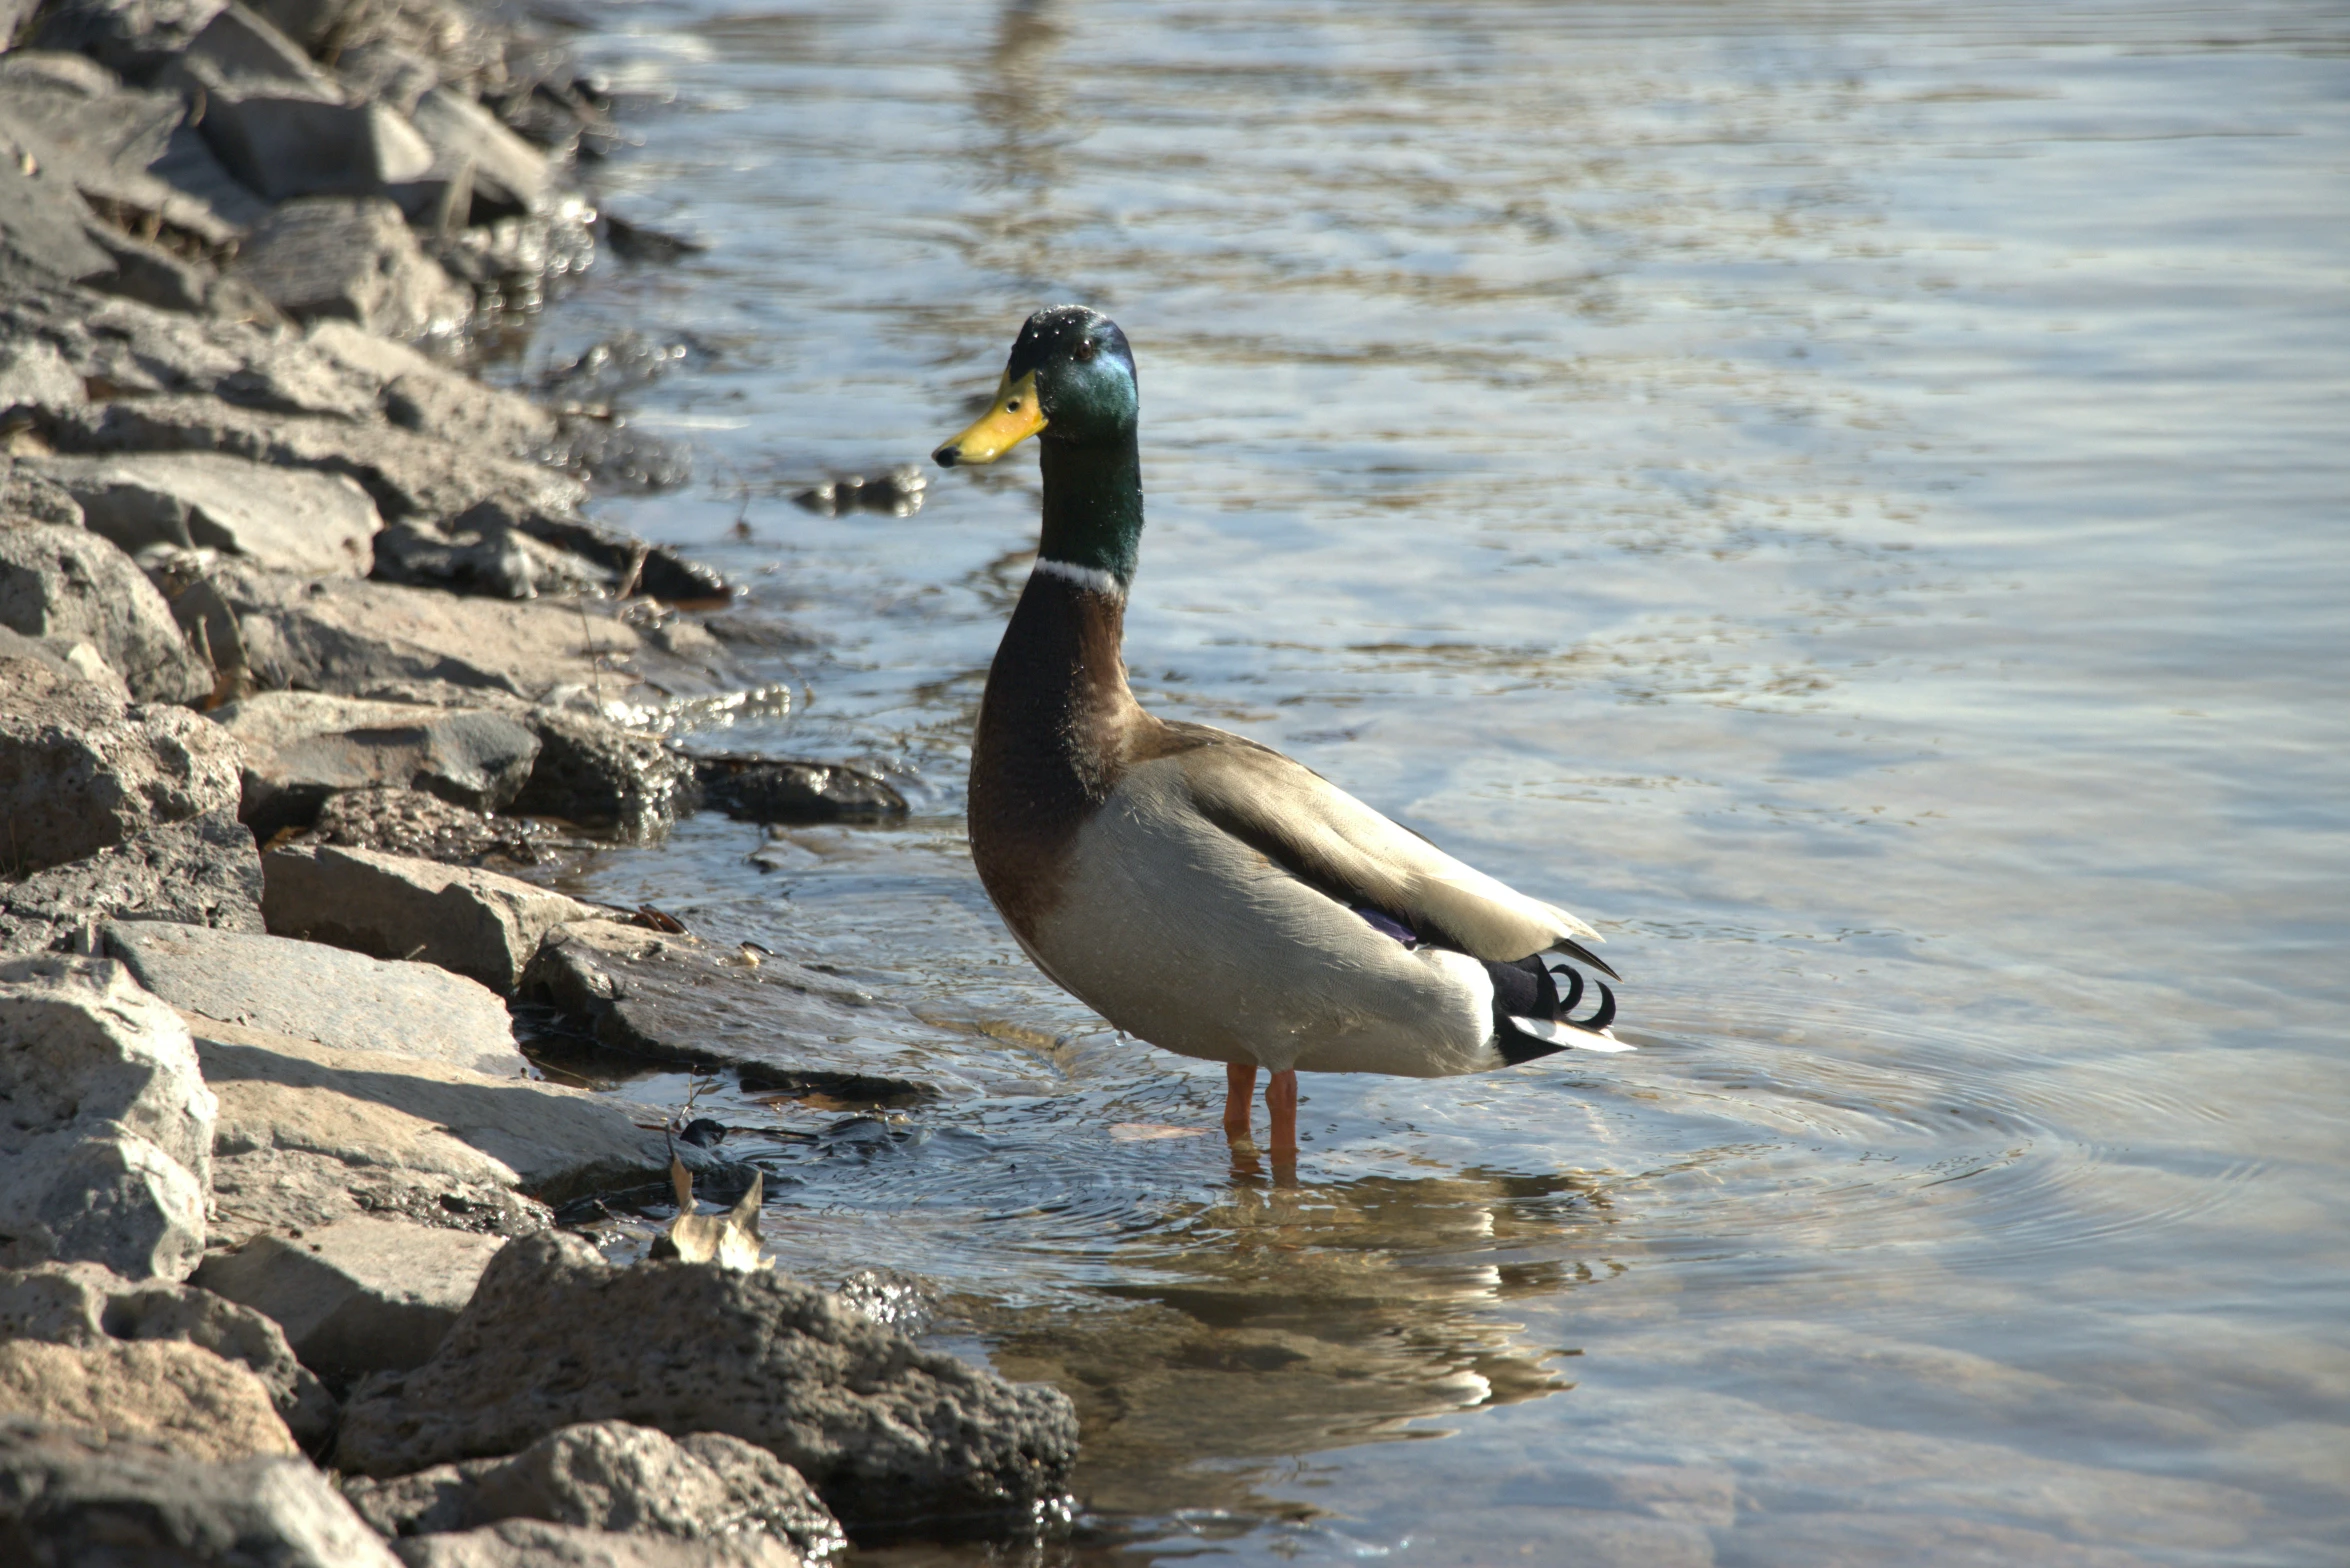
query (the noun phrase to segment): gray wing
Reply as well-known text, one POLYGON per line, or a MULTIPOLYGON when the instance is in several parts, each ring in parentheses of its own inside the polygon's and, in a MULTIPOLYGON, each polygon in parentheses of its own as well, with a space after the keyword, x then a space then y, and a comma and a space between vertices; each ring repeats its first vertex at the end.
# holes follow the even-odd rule
POLYGON ((1563 950, 1611 976, 1614 972, 1574 940, 1603 941, 1589 925, 1563 909, 1525 895, 1454 858, 1277 751, 1205 725, 1168 725, 1177 745, 1169 748, 1199 812, 1213 824, 1340 902, 1377 909, 1427 937, 1483 960, 1509 962, 1548 950, 1563 950))

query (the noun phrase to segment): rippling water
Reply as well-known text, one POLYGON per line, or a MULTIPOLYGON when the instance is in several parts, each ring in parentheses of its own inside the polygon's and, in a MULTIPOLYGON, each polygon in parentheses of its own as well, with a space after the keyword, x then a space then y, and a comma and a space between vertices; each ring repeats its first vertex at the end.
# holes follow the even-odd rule
MULTIPOLYGON (((790 833, 699 818, 663 848, 604 856, 581 885, 841 966, 889 1001, 875 1028, 927 1053, 955 1096, 904 1116, 724 1101, 774 1181, 773 1250, 817 1278, 886 1263, 939 1282, 942 1339, 1070 1391, 1085 1416, 1084 1525, 1046 1560, 1610 1564, 2336 1564, 2350 1535, 2349 1036, 2350 590, 2350 11, 2339 5, 872 3, 735 9, 719 0, 613 6, 581 46, 633 94, 645 145, 607 170, 617 204, 712 242, 678 268, 606 275, 553 313, 533 354, 553 360, 625 328, 692 347, 668 377, 627 394, 640 424, 694 444, 702 480, 604 514, 720 562, 817 650, 777 655, 803 700, 724 744, 887 764, 919 803, 907 825, 790 833), (916 458, 964 421, 1029 309, 1073 297, 1114 313, 1140 357, 1150 520, 1128 651, 1145 702, 1275 743, 1420 831, 1605 929, 1637 1055, 1436 1083, 1310 1078, 1298 1187, 1234 1165, 1213 1127, 1221 1074, 1120 1040, 1030 970, 988 910, 961 845, 961 776, 973 702, 1034 536, 1034 462, 941 476, 917 516, 813 517, 787 499, 812 480, 916 458)), ((900 1547, 875 1562, 979 1561, 976 1552, 900 1547)))

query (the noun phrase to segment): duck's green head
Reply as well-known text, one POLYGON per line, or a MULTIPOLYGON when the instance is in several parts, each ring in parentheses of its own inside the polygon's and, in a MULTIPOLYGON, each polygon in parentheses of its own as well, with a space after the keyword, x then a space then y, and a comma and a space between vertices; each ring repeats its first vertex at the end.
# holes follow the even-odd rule
POLYGON ((1118 326, 1100 313, 1076 304, 1042 309, 1027 320, 1015 343, 992 405, 980 419, 932 455, 941 466, 989 464, 1029 436, 1074 446, 1131 445, 1139 413, 1138 383, 1131 349, 1118 326))

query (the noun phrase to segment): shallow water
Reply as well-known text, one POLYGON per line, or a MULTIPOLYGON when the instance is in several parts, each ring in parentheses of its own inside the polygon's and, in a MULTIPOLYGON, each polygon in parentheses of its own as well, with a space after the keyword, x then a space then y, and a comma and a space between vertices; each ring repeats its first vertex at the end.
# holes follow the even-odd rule
MULTIPOLYGON (((939 1282, 943 1341, 1069 1390, 1086 1418, 1081 1525, 1046 1561, 2327 1564, 2350 1538, 2350 1091, 2341 946, 2350 927, 2349 582, 2350 9, 2337 5, 1795 5, 833 4, 759 9, 659 0, 607 10, 581 46, 633 94, 645 146, 605 171, 615 205, 712 242, 677 268, 605 274, 552 313, 532 353, 551 362, 624 328, 693 348, 624 402, 699 454, 694 488, 602 503, 604 516, 718 561, 818 650, 776 656, 802 701, 711 743, 885 763, 918 801, 907 825, 762 833, 712 816, 584 870, 579 886, 841 967, 889 1002, 875 1029, 927 1052, 953 1096, 896 1118, 717 1097, 771 1175, 773 1252, 816 1278, 887 1264, 939 1282), (1138 349, 1151 517, 1128 651, 1145 702, 1277 744, 1443 845, 1600 925, 1638 1054, 1437 1083, 1310 1078, 1296 1188, 1235 1165, 1213 1130, 1222 1074, 1121 1040, 1027 967, 970 873, 958 813, 971 707, 1034 535, 1034 462, 941 476, 917 516, 814 517, 787 499, 807 482, 916 458, 962 423, 1029 309, 1069 297, 1115 313, 1138 349)), ((978 1562, 976 1549, 897 1548, 869 1562, 978 1562)))

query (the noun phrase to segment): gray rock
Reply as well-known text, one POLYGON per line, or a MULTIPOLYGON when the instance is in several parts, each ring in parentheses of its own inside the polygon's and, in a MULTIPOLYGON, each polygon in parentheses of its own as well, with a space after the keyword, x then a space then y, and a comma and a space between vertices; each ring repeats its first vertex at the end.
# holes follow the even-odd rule
MULTIPOLYGON (((344 790, 385 786, 422 789, 476 810, 494 810, 511 802, 527 781, 541 746, 536 732, 510 715, 484 709, 454 709, 328 696, 316 691, 266 691, 215 710, 213 717, 236 741, 244 756, 242 815, 265 837, 288 825, 308 826, 329 794, 344 790)), ((253 644, 239 622, 250 659, 253 644)))
POLYGON ((548 204, 553 182, 548 159, 479 105, 447 87, 437 87, 419 98, 413 112, 414 126, 432 147, 438 168, 469 170, 475 199, 509 211, 536 212, 548 204))
POLYGON ((42 48, 84 52, 114 71, 136 79, 181 53, 221 8, 224 0, 61 0, 47 9, 34 41, 42 48))
POLYGON ((215 726, 187 710, 151 705, 125 708, 105 688, 36 660, 0 655, 0 822, 5 822, 7 869, 22 875, 79 859, 157 826, 228 808, 237 801, 239 764, 235 743, 215 726))
POLYGON ((387 418, 408 429, 427 432, 465 431, 470 444, 495 448, 515 457, 534 457, 548 447, 557 434, 557 418, 518 393, 486 385, 404 343, 373 335, 344 320, 324 319, 310 326, 306 339, 314 349, 377 386, 379 402, 387 418))
POLYGON ((226 1464, 207 1464, 157 1442, 108 1439, 94 1432, 0 1418, 0 1551, 21 1568, 96 1568, 100 1565, 165 1564, 186 1568, 397 1568, 398 1561, 317 1470, 297 1458, 257 1458, 226 1464))
MULTIPOLYGON (((49 407, 77 406, 86 401, 84 380, 55 345, 37 338, 0 344, 0 416, 49 407)), ((0 517, 82 524, 78 507, 69 519, 61 516, 44 516, 18 499, 13 483, 0 498, 0 517)), ((11 460, 7 472, 13 475, 19 466, 11 460)))
MULTIPOLYGON (((255 231, 237 257, 230 274, 251 283, 280 310, 297 319, 341 318, 386 337, 410 338, 462 332, 473 308, 470 292, 453 282, 418 246, 398 208, 385 199, 363 196, 309 196, 287 201, 255 231)), ((389 111, 377 107, 333 111, 389 117, 389 111)))
POLYGON ((909 807, 900 792, 875 774, 846 764, 727 755, 691 757, 692 769, 703 803, 738 819, 770 823, 797 823, 904 815, 909 807))
POLYGON ((210 397, 150 396, 54 411, 48 433, 59 451, 78 452, 221 450, 263 462, 350 474, 366 488, 386 520, 451 518, 486 500, 504 500, 526 509, 566 512, 582 502, 587 492, 578 482, 548 468, 433 435, 342 418, 286 418, 210 397))
POLYGON ((375 578, 380 581, 507 599, 532 599, 544 594, 599 596, 614 585, 613 575, 578 557, 550 547, 527 534, 494 521, 482 527, 458 526, 446 529, 411 521, 394 525, 379 537, 375 578))
MULTIPOLYGON (((174 67, 191 60, 207 62, 232 83, 266 82, 299 89, 324 99, 337 100, 342 95, 333 78, 315 64, 307 52, 259 14, 232 0, 195 35, 174 67)), ((167 67, 159 79, 175 85, 172 67, 167 67)))
POLYGON ((822 1560, 846 1547, 845 1534, 804 1478, 765 1449, 719 1433, 692 1433, 682 1439, 616 1420, 561 1428, 511 1458, 467 1461, 381 1482, 355 1477, 346 1482, 345 1495, 362 1517, 388 1538, 470 1530, 509 1519, 532 1519, 584 1528, 694 1540, 764 1536, 784 1542, 809 1560, 822 1560))
POLYGON ((0 627, 0 658, 30 662, 64 679, 92 685, 118 705, 128 706, 132 698, 125 684, 90 643, 63 639, 36 640, 0 627))
POLYGON ((117 546, 94 533, 37 525, 0 530, 0 624, 32 638, 89 641, 143 701, 189 701, 212 689, 212 673, 188 644, 161 595, 117 546))
POLYGON ((368 789, 342 792, 327 799, 309 833, 310 842, 466 865, 497 861, 523 866, 543 864, 580 845, 547 825, 524 818, 498 818, 455 805, 422 791, 402 789, 368 789))
POLYGON ((467 693, 518 698, 527 703, 586 699, 602 706, 655 712, 677 697, 719 694, 739 679, 722 655, 682 657, 664 652, 634 627, 600 607, 543 601, 503 602, 376 582, 330 581, 316 584, 239 565, 226 565, 173 602, 183 619, 204 615, 216 653, 226 632, 236 641, 259 684, 355 696, 409 692, 441 703, 463 703, 467 693))
MULTIPOLYGON (((375 1164, 357 1156, 306 1149, 246 1148, 240 1152, 215 1154, 212 1231, 215 1238, 248 1238, 267 1233, 294 1234, 362 1215, 483 1235, 514 1236, 544 1228, 553 1221, 550 1206, 498 1182, 375 1164)), ((360 1109, 361 1137, 373 1123, 390 1120, 362 1102, 352 1102, 360 1109)), ((313 1140, 324 1143, 351 1130, 344 1121, 334 1121, 313 1140)), ((198 1028, 215 1033, 233 1028, 198 1020, 198 1028)))
POLYGON ((299 1363, 278 1324, 261 1313, 199 1288, 159 1281, 128 1282, 97 1263, 79 1263, 0 1273, 0 1339, 35 1340, 86 1348, 114 1341, 183 1341, 245 1366, 262 1383, 272 1406, 298 1442, 310 1447, 330 1436, 338 1409, 317 1378, 299 1363))
POLYGON ((358 0, 259 0, 253 8, 256 13, 303 47, 315 52, 323 48, 338 31, 348 31, 348 24, 359 7, 358 0))
POLYGON ((85 1348, 29 1339, 0 1342, 0 1413, 49 1425, 87 1428, 115 1436, 165 1441, 191 1457, 217 1462, 298 1451, 258 1379, 246 1367, 187 1342, 166 1340, 128 1342, 108 1339, 85 1348))
POLYGON ((0 1127, 0 1267, 23 1268, 53 1261, 99 1261, 126 1278, 182 1278, 193 1269, 205 1243, 204 1198, 218 1103, 202 1079, 188 1031, 176 1014, 133 984, 121 966, 104 960, 45 955, 0 962, 0 1101, 10 1108, 0 1127))
POLYGON ((320 944, 158 922, 109 923, 100 933, 105 946, 147 990, 182 1012, 307 1039, 338 1049, 437 1062, 500 1076, 517 1076, 527 1066, 514 1044, 510 1017, 496 996, 476 983, 427 964, 388 963, 320 944))
MULTIPOLYGON (((77 382, 73 395, 59 401, 41 400, 46 434, 64 450, 211 450, 216 442, 187 440, 141 445, 118 441, 110 445, 74 445, 80 425, 104 416, 81 395, 86 386, 100 386, 112 397, 159 401, 167 412, 181 394, 206 394, 179 405, 186 411, 232 405, 227 418, 265 431, 277 425, 263 413, 326 415, 320 427, 349 429, 376 413, 376 386, 290 333, 277 333, 241 320, 180 314, 85 290, 61 289, 0 298, 0 336, 47 344, 67 365, 77 382)), ((311 467, 329 465, 246 451, 247 456, 311 467)))
POLYGON ((346 475, 270 466, 212 451, 39 459, 31 467, 66 489, 82 508, 88 528, 131 553, 159 544, 218 550, 275 569, 318 576, 365 577, 373 565, 372 539, 383 525, 367 492, 346 475))
MULTIPOLYGON (((81 194, 99 221, 87 230, 97 243, 108 248, 133 234, 170 242, 171 255, 205 270, 239 236, 240 228, 152 172, 186 117, 186 105, 176 93, 129 91, 109 81, 95 91, 44 72, 39 78, 11 83, 0 95, 0 142, 22 170, 29 163, 40 178, 61 182, 81 194)), ((119 277, 101 285, 119 291, 125 284, 119 277)))
POLYGON ((228 810, 216 810, 179 823, 161 824, 79 860, 38 872, 14 884, 0 883, 0 952, 13 954, 72 949, 88 951, 98 926, 115 919, 148 919, 250 932, 263 931, 262 872, 252 833, 228 810))
MULTIPOLYGON (((488 1234, 516 1234, 544 1226, 545 1211, 513 1197, 522 1190, 558 1202, 616 1186, 632 1186, 667 1168, 664 1137, 636 1126, 629 1108, 609 1096, 375 1052, 342 1050, 247 1027, 192 1018, 196 1049, 220 1106, 213 1169, 218 1234, 237 1243, 266 1231, 304 1231, 361 1213, 488 1234)), ((724 1163, 688 1145, 678 1151, 699 1169, 718 1171, 724 1163)))
POLYGON ((519 507, 508 501, 485 501, 455 518, 452 528, 506 529, 525 534, 546 546, 601 569, 603 586, 617 588, 628 582, 632 593, 674 604, 721 606, 731 602, 731 591, 717 572, 666 549, 569 516, 559 516, 544 508, 519 507))
POLYGON ((348 98, 382 102, 413 119, 416 105, 424 95, 440 84, 440 75, 433 63, 417 52, 387 41, 378 40, 342 49, 336 60, 336 70, 348 98))
POLYGON ((0 157, 0 284, 20 286, 27 281, 50 282, 103 278, 114 271, 113 258, 86 232, 94 218, 80 196, 67 182, 26 172, 21 155, 0 157))
POLYGON ((337 1451, 342 1468, 382 1477, 481 1454, 515 1451, 564 1426, 614 1419, 673 1433, 718 1430, 766 1448, 805 1475, 852 1533, 866 1527, 1032 1528, 1037 1509, 1060 1499, 1076 1452, 1076 1418, 1066 1397, 1041 1385, 1014 1385, 879 1326, 820 1291, 777 1275, 673 1262, 613 1268, 581 1239, 552 1231, 507 1244, 435 1357, 421 1369, 362 1390, 347 1409, 337 1451))
POLYGON ((752 964, 746 954, 720 952, 690 936, 667 934, 601 919, 564 925, 548 933, 523 983, 522 994, 578 1019, 602 1043, 659 1059, 739 1067, 746 1083, 768 1088, 817 1091, 846 1099, 901 1101, 930 1096, 929 1071, 914 1050, 878 1043, 857 1016, 872 1000, 860 991, 772 954, 752 964))
POLYGON ((90 279, 91 285, 161 309, 191 312, 204 310, 215 289, 217 274, 206 264, 189 260, 160 245, 104 227, 93 227, 92 237, 114 262, 112 275, 90 279))
POLYGON ((690 766, 656 736, 635 731, 595 716, 542 707, 527 715, 542 744, 529 779, 512 804, 515 810, 554 817, 617 834, 631 841, 646 841, 666 831, 690 802, 690 766))
POLYGON ((409 1538, 392 1543, 395 1554, 409 1568, 799 1568, 801 1559, 787 1547, 765 1538, 683 1541, 654 1536, 619 1534, 529 1520, 512 1520, 470 1532, 409 1538))
POLYGON ((209 1255, 191 1279, 195 1285, 265 1314, 279 1324, 303 1365, 335 1385, 373 1371, 412 1369, 429 1359, 469 1298, 485 1266, 504 1242, 495 1237, 361 1216, 303 1231, 300 1236, 258 1235, 234 1251, 209 1255))
POLYGON ((270 931, 381 957, 413 957, 469 977, 503 993, 515 990, 546 932, 558 924, 592 917, 596 912, 568 897, 492 872, 361 850, 305 845, 274 850, 266 859, 264 908, 270 931))
MULTIPOLYGON (((198 204, 220 222, 242 232, 267 219, 271 205, 232 174, 197 128, 183 124, 172 132, 161 155, 148 165, 148 172, 198 204)), ((216 312, 225 308, 217 294, 213 305, 216 312)))

